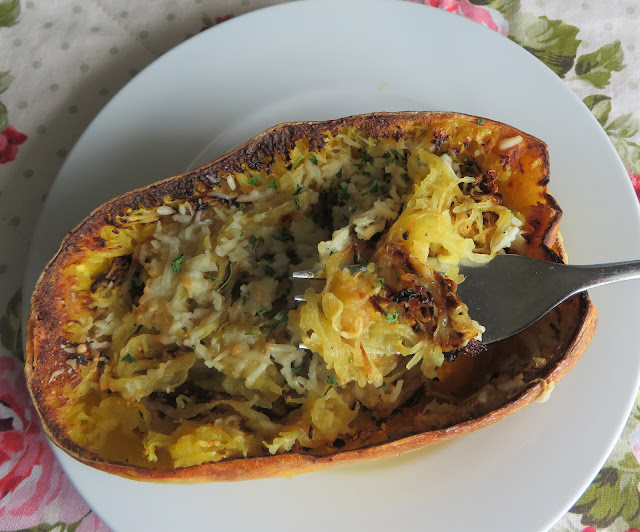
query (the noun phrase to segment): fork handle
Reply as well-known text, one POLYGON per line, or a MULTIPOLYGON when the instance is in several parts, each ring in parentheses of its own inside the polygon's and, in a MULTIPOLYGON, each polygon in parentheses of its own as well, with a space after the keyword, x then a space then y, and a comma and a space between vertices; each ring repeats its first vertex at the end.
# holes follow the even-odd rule
POLYGON ((640 260, 629 261, 609 264, 590 265, 586 266, 576 265, 571 265, 562 267, 563 271, 566 268, 568 275, 575 276, 571 287, 572 291, 570 295, 595 287, 621 281, 636 279, 640 279, 640 260))

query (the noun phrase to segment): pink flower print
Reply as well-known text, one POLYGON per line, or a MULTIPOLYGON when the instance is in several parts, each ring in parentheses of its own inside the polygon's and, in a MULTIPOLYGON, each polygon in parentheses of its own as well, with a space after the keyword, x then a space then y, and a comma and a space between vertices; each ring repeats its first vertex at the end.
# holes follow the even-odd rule
POLYGON ((508 24, 503 15, 498 11, 494 9, 471 4, 468 0, 411 0, 411 1, 428 5, 463 16, 483 25, 505 36, 508 36, 508 24))
POLYGON ((640 175, 629 172, 629 174, 632 184, 637 196, 639 201, 640 201, 640 175))
POLYGON ((4 131, 0 133, 0 165, 15 160, 18 150, 18 146, 26 141, 28 137, 24 134, 17 131, 13 126, 9 125, 4 131))
POLYGON ((77 493, 57 462, 42 432, 25 385, 22 364, 14 357, 0 356, 0 530, 14 530, 34 527, 46 523, 60 522, 70 524, 82 521, 76 532, 106 530, 105 526, 93 515, 89 515, 90 509, 77 493))

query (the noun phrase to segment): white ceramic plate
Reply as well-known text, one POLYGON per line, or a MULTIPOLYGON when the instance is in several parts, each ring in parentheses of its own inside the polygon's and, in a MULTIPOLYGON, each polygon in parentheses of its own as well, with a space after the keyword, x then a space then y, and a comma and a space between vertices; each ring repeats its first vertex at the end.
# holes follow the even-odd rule
MULTIPOLYGON (((298 2, 259 11, 227 22, 189 40, 152 64, 132 81, 102 111, 75 146, 50 193, 35 235, 26 284, 26 293, 66 232, 95 206, 117 194, 212 160, 264 129, 283 121, 329 119, 362 112, 405 110, 450 110, 485 116, 514 125, 549 143, 553 193, 565 210, 563 232, 570 257, 574 263, 593 263, 636 258, 640 245, 640 222, 635 198, 622 165, 602 129, 576 96, 545 66, 509 40, 464 18, 405 2, 332 0, 323 2, 298 2)), ((640 284, 601 288, 592 295, 600 315, 600 327, 588 351, 544 405, 535 404, 496 425, 445 444, 386 461, 282 479, 236 483, 175 486, 132 482, 91 469, 56 451, 62 465, 89 504, 113 530, 314 530, 453 530, 534 531, 549 528, 582 493, 608 456, 624 425, 637 390, 640 361, 635 333, 640 319, 640 284)))

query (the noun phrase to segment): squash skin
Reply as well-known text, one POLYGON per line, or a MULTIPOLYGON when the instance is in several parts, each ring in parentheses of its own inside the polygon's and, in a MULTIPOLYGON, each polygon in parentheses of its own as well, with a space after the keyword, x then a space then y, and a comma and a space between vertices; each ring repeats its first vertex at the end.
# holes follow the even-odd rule
MULTIPOLYGON (((543 394, 565 375, 581 356, 594 334, 597 322, 595 308, 586 294, 575 295, 552 312, 548 319, 562 327, 562 336, 548 365, 543 368, 523 367, 530 380, 525 388, 512 397, 498 392, 484 405, 473 399, 462 401, 457 410, 441 427, 426 426, 418 411, 425 405, 399 413, 391 422, 387 440, 366 442, 360 447, 321 454, 291 452, 278 455, 233 459, 176 469, 153 469, 108 461, 71 440, 59 413, 68 404, 63 389, 79 385, 80 374, 65 371, 51 384, 51 374, 61 368, 66 369, 67 354, 61 347, 65 337, 60 325, 73 318, 73 310, 65 306, 65 295, 70 289, 62 272, 85 254, 100 248, 99 229, 129 209, 158 207, 167 195, 175 199, 190 199, 225 187, 218 173, 242 171, 243 164, 254 170, 267 171, 274 153, 287 154, 299 139, 308 139, 310 150, 322 148, 326 131, 335 134, 349 125, 367 131, 370 136, 400 138, 417 123, 438 132, 454 124, 472 126, 480 121, 477 117, 452 113, 408 112, 360 115, 327 122, 282 124, 264 132, 227 155, 200 168, 127 193, 98 207, 65 238, 58 252, 48 264, 40 277, 31 300, 31 311, 28 322, 25 371, 29 389, 46 433, 55 444, 80 461, 107 472, 138 480, 170 482, 227 481, 290 475, 346 464, 396 455, 488 426, 525 406, 543 394)), ((535 182, 509 182, 505 191, 505 204, 518 203, 523 191, 534 190, 535 203, 524 200, 518 207, 532 227, 526 254, 546 260, 567 261, 559 231, 562 211, 546 188, 549 178, 548 152, 543 142, 510 126, 484 119, 481 127, 490 129, 497 139, 524 138, 519 144, 504 151, 501 160, 503 168, 520 168, 535 160, 541 166, 535 182)), ((495 358, 519 345, 542 324, 533 326, 515 337, 489 347, 490 356, 495 358)), ((503 370, 500 376, 508 379, 510 372, 523 371, 522 366, 503 370)), ((223 194, 232 195, 228 189, 223 194)))

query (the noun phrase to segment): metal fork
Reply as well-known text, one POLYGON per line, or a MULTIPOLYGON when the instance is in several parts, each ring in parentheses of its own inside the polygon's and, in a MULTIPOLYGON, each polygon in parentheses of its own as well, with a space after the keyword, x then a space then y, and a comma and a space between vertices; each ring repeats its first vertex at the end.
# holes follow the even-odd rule
MULTIPOLYGON (((460 272, 466 280, 458 285, 457 293, 461 301, 467 304, 470 316, 486 328, 482 343, 492 343, 512 336, 528 327, 560 303, 575 294, 598 286, 626 280, 640 279, 640 261, 633 261, 593 265, 568 265, 549 262, 516 255, 498 255, 485 265, 477 266, 460 266, 460 272)), ((324 279, 322 269, 293 272, 292 279, 324 279)), ((362 266, 347 266, 354 272, 360 270, 362 266)), ((295 296, 295 301, 304 301, 304 296, 295 296)))

